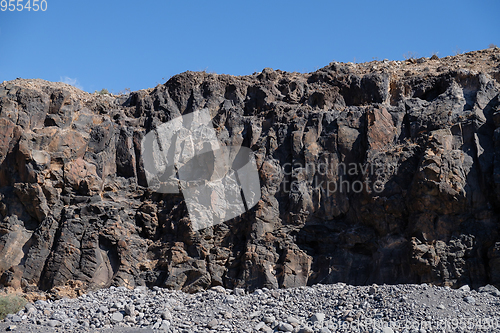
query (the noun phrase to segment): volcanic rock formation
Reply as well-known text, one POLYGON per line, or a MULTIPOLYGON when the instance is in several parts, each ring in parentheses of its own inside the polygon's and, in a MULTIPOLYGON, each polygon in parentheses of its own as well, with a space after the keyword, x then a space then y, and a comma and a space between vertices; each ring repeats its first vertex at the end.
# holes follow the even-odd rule
POLYGON ((111 286, 160 286, 193 292, 221 284, 228 288, 293 287, 318 283, 381 284, 429 282, 448 286, 500 284, 500 49, 496 48, 439 59, 420 58, 403 61, 375 61, 363 64, 333 63, 313 73, 301 74, 269 69, 244 77, 193 72, 178 74, 163 85, 121 96, 89 94, 68 85, 40 80, 17 79, 0 85, 0 284, 15 288, 51 290, 75 286, 84 289, 111 286), (259 173, 262 197, 256 206, 236 219, 194 232, 182 194, 160 194, 148 188, 141 152, 141 140, 149 131, 174 118, 207 107, 220 144, 247 147, 254 152, 259 173))

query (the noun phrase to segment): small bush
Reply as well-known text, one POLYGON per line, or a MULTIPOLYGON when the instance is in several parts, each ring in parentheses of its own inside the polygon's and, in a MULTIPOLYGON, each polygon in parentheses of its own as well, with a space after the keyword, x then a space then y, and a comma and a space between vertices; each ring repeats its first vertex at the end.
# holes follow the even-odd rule
POLYGON ((117 95, 127 95, 131 93, 131 89, 129 88, 125 88, 117 93, 119 94, 117 95))
POLYGON ((403 56, 405 60, 413 59, 417 59, 418 58, 418 54, 416 52, 412 52, 410 51, 406 53, 403 56))
POLYGON ((8 314, 12 313, 16 313, 24 307, 27 302, 24 298, 12 295, 9 295, 5 296, 0 296, 0 320, 3 320, 7 315, 8 314))
POLYGON ((104 88, 99 91, 98 92, 96 89, 95 94, 103 95, 110 94, 110 92, 106 89, 104 88))
POLYGON ((492 43, 487 46, 490 48, 497 48, 497 45, 492 43))

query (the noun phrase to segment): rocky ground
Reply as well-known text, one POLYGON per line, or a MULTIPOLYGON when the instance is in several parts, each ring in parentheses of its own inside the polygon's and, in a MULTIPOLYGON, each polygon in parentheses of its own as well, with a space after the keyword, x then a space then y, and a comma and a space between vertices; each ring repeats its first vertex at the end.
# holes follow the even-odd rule
POLYGON ((500 328, 500 291, 490 285, 472 291, 467 285, 457 289, 427 285, 386 285, 354 286, 338 283, 331 285, 320 284, 309 287, 271 290, 263 288, 247 294, 243 289, 228 290, 221 287, 215 287, 203 292, 192 294, 158 288, 149 289, 142 287, 131 290, 123 287, 103 289, 83 295, 76 299, 62 299, 55 301, 37 301, 29 304, 17 314, 9 315, 0 327, 5 330, 24 332, 221 332, 381 332, 498 332, 500 328))

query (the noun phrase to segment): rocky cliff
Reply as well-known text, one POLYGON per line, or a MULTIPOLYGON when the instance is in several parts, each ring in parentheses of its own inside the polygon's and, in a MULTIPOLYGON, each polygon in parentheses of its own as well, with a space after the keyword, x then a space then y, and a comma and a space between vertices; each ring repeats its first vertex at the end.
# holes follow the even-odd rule
POLYGON ((178 74, 163 85, 122 96, 89 94, 66 84, 20 79, 0 84, 0 284, 17 288, 51 290, 67 287, 86 289, 112 285, 131 286, 142 285, 168 287, 193 292, 221 284, 227 288, 290 287, 320 283, 346 282, 351 284, 428 282, 449 286, 500 284, 500 49, 496 48, 439 59, 410 59, 406 61, 375 61, 363 64, 333 63, 309 75, 269 69, 244 77, 193 72, 178 74), (148 188, 141 151, 141 139, 149 132, 169 120, 203 108, 209 109, 218 139, 224 145, 249 147, 255 154, 262 195, 257 205, 242 215, 227 222, 194 232, 182 194, 159 194, 148 188))

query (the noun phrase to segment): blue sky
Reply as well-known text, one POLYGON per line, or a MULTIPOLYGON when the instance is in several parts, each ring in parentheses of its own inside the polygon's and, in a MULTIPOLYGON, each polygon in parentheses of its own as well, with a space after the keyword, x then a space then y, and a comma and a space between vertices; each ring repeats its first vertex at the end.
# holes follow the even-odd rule
POLYGON ((40 78, 52 81, 65 81, 90 92, 104 88, 116 92, 128 88, 136 90, 163 84, 170 77, 185 70, 214 72, 219 74, 248 75, 268 67, 289 71, 310 72, 327 65, 333 60, 344 62, 363 62, 378 59, 402 60, 405 53, 412 52, 419 56, 431 56, 435 51, 440 56, 487 48, 489 44, 500 45, 500 0, 464 1, 460 0, 406 1, 295 1, 291 0, 243 1, 152 1, 102 1, 46 0, 47 11, 0 11, 0 82, 17 78, 40 78))

